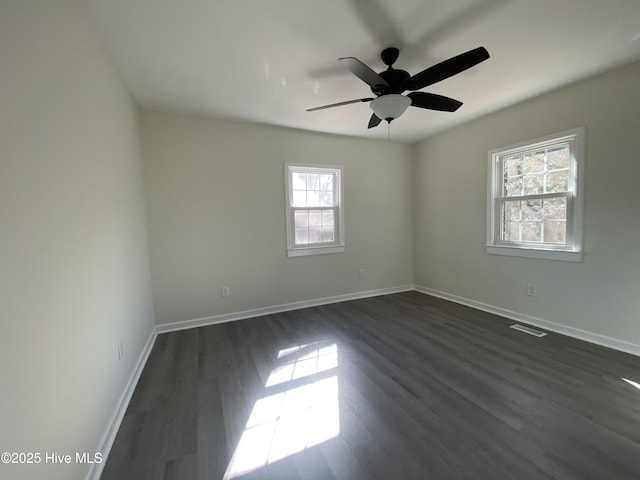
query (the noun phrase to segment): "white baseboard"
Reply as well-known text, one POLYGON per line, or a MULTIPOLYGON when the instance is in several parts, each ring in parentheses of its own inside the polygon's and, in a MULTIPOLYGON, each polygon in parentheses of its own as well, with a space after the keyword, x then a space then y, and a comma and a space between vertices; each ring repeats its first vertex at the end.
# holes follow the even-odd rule
POLYGON ((106 428, 98 447, 95 451, 102 453, 102 463, 93 463, 87 475, 87 480, 99 480, 116 436, 142 372, 156 339, 157 335, 156 329, 154 327, 140 355, 124 391, 120 397, 113 415, 106 428))
POLYGON ((296 302, 242 311, 183 321, 157 325, 157 333, 163 333, 185 329, 193 328, 272 314, 277 313, 311 307, 370 297, 397 293, 414 290, 414 285, 404 285, 402 286, 372 290, 296 302))
POLYGON ((417 285, 413 288, 418 292, 447 300, 500 316, 541 328, 588 342, 623 352, 635 355, 640 357, 640 345, 609 337, 573 327, 568 326, 549 321, 488 304, 440 291, 417 285))

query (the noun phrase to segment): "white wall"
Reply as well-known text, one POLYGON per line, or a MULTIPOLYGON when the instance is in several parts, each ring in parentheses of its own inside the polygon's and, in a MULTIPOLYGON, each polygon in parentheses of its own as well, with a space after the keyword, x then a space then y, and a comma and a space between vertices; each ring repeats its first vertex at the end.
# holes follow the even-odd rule
MULTIPOLYGON (((106 54, 97 41, 81 7, 75 1, 3 0, 0 6, 0 377, 3 383, 0 398, 0 452, 56 452, 63 454, 96 450, 153 327, 141 162, 139 156, 136 110, 106 54), (125 340, 125 359, 118 361, 117 340, 125 340)), ((40 465, 0 465, 0 479, 85 479, 89 465, 44 465, 44 456, 40 465)))
POLYGON ((144 111, 141 123, 155 312, 158 325, 325 297, 412 284, 412 191, 410 147, 392 142, 356 139, 233 122, 144 111), (291 258, 286 257, 284 199, 284 166, 287 161, 344 165, 345 189, 346 253, 291 258), (230 285, 231 297, 222 298, 219 292, 222 285, 230 285), (365 269, 365 279, 358 279, 358 269, 365 269))
POLYGON ((640 188, 640 156, 638 129, 638 107, 640 103, 640 64, 636 64, 561 89, 445 132, 414 146, 415 284, 448 294, 514 311, 573 328, 640 345, 640 188), (485 252, 486 214, 487 150, 584 125, 586 128, 586 176, 585 255, 582 264, 489 255, 485 252), (526 297, 526 283, 537 283, 537 298, 526 297))

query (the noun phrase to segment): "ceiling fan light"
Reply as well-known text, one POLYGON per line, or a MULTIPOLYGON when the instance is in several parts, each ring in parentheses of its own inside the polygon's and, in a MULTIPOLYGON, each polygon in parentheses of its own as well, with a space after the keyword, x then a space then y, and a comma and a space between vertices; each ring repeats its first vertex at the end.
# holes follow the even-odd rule
POLYGON ((397 118, 402 115, 411 104, 411 99, 406 96, 399 94, 388 94, 379 97, 370 102, 370 106, 378 118, 389 121, 397 118))

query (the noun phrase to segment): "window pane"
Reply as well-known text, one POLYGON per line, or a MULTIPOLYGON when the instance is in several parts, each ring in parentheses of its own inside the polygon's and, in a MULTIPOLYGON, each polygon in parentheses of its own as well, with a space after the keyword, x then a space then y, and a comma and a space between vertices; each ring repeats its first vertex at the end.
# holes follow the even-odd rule
POLYGON ((547 243, 566 244, 566 221, 544 221, 544 241, 547 243))
POLYGON ((321 226, 322 222, 321 221, 322 216, 321 218, 322 211, 318 210, 309 210, 309 226, 321 226))
POLYGON ((333 191, 333 187, 334 177, 333 175, 327 175, 323 174, 319 176, 320 180, 320 190, 327 191, 333 191))
POLYGON ((544 174, 538 175, 525 175, 523 180, 524 186, 524 190, 523 188, 524 195, 530 195, 543 193, 544 189, 544 174))
POLYGON ((569 146, 567 145, 552 148, 547 151, 547 170, 554 170, 558 169, 569 168, 569 146))
POLYGON ((540 173, 544 172, 544 165, 545 153, 544 149, 539 151, 524 153, 524 173, 527 174, 536 173, 540 173))
POLYGON ((320 243, 322 240, 321 231, 321 227, 317 226, 319 227, 309 227, 309 242, 312 243, 320 243))
POLYGON ((522 195, 522 177, 512 177, 504 179, 504 196, 508 197, 511 196, 518 196, 522 195))
POLYGON ((308 229, 306 228, 295 228, 295 243, 298 244, 305 244, 309 243, 309 236, 308 229))
POLYGON ((522 174, 521 155, 517 155, 515 156, 511 156, 504 159, 504 168, 503 173, 508 177, 518 176, 522 174))
POLYGON ((308 212, 306 211, 296 211, 294 214, 294 219, 295 227, 298 228, 303 227, 307 227, 308 225, 308 212))
POLYGON ((539 200, 528 200, 522 202, 522 220, 537 220, 541 221, 543 219, 542 214, 542 200, 538 199, 539 200))
POLYGON ((567 200, 565 197, 557 198, 547 199, 543 200, 544 216, 545 221, 550 220, 566 220, 567 200))
POLYGON ((300 207, 334 206, 335 197, 334 196, 334 191, 336 176, 332 174, 304 173, 297 172, 292 172, 291 176, 293 189, 292 205, 300 207))
POLYGON ((335 214, 333 210, 299 210, 294 212, 295 244, 307 244, 335 242, 335 214))
POLYGON ((541 222, 522 222, 522 241, 527 242, 542 242, 542 233, 541 222))
POLYGON ((319 175, 317 174, 307 174, 306 179, 306 183, 307 189, 312 190, 319 190, 319 175))
POLYGON ((319 206, 334 206, 333 192, 331 191, 321 191, 320 194, 320 199, 319 206))
POLYGON ((302 190, 294 190, 293 193, 293 206, 303 206, 301 207, 307 206, 306 199, 306 191, 302 190))
POLYGON ((502 235, 504 240, 509 241, 520 241, 519 229, 520 231, 520 226, 519 222, 504 222, 502 235))
POLYGON ((547 185, 546 192, 564 192, 568 191, 568 169, 563 171, 559 171, 553 172, 548 173, 547 178, 547 185))
POLYGON ((308 190, 307 193, 307 201, 306 206, 312 207, 316 207, 321 205, 320 198, 320 192, 317 190, 308 190))
POLYGON ((306 190, 306 174, 304 173, 296 172, 292 172, 292 186, 294 190, 306 190))
POLYGON ((322 230, 322 241, 327 242, 333 242, 335 237, 334 236, 334 231, 333 227, 323 227, 322 230))
POLYGON ((559 198, 507 201, 502 201, 502 240, 513 241, 562 244, 566 243, 566 220, 567 200, 564 196, 559 198))
POLYGON ((516 221, 520 220, 520 216, 521 202, 519 201, 505 201, 504 204, 503 211, 505 221, 516 221))
POLYGON ((323 211, 322 212, 322 225, 325 226, 334 226, 334 214, 333 210, 325 210, 323 211))

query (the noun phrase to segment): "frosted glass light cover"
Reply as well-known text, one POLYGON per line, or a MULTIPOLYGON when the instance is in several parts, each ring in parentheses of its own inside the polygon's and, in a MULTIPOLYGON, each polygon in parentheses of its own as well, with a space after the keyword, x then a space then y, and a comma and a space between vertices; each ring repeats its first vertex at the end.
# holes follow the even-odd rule
POLYGON ((387 94, 379 97, 370 102, 370 106, 378 118, 385 120, 390 119, 395 119, 403 114, 411 103, 411 99, 406 96, 398 94, 387 94))

